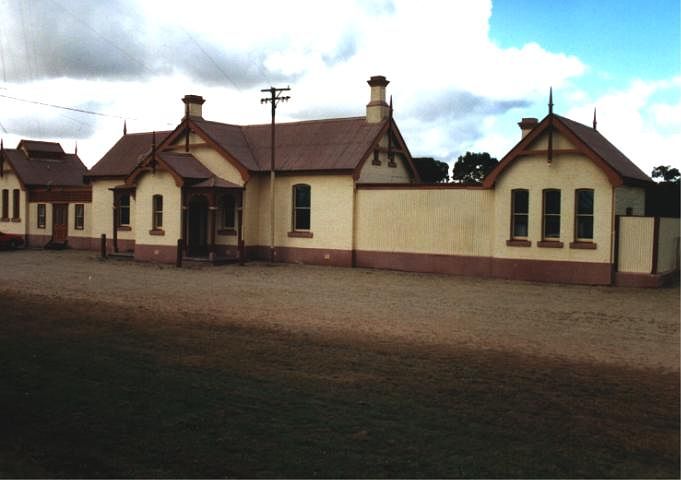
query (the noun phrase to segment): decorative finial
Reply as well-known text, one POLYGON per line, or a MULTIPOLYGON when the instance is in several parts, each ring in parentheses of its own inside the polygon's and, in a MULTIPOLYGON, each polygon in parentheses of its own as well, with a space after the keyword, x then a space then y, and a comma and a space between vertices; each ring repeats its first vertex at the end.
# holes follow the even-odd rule
POLYGON ((548 103, 549 109, 549 115, 553 114, 553 102, 552 87, 550 87, 549 104, 548 103))
POLYGON ((4 142, 2 138, 0 138, 0 150, 3 150, 4 152, 4 142))
POLYGON ((123 132, 124 137, 126 134, 127 136, 127 120, 124 119, 123 132))
POLYGON ((596 108, 594 108, 593 121, 593 129, 596 130, 597 130, 597 121, 596 112, 596 108))
POLYGON ((77 157, 78 152, 78 148, 77 139, 75 142, 74 152, 74 156, 75 154, 77 157))

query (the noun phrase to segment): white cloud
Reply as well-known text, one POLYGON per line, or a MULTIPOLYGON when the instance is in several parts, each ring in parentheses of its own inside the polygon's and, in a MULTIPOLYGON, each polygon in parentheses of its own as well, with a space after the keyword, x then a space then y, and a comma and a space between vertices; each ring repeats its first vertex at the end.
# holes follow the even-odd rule
MULTIPOLYGON (((130 131, 170 128, 182 115, 181 97, 189 92, 205 96, 204 117, 214 120, 240 124, 268 122, 269 110, 260 105, 261 87, 290 85, 292 100, 277 111, 279 120, 361 115, 368 100, 367 78, 380 73, 388 77, 400 128, 413 154, 433 156, 451 162, 468 149, 477 148, 501 156, 494 149, 513 146, 519 136, 515 122, 527 114, 525 105, 543 102, 549 86, 570 88, 572 80, 584 74, 587 68, 576 56, 547 51, 535 42, 516 48, 500 48, 489 39, 490 1, 462 2, 383 0, 328 3, 311 0, 293 0, 285 4, 263 0, 236 3, 194 0, 190 8, 181 0, 137 2, 130 14, 137 16, 122 28, 124 53, 145 66, 135 80, 111 75, 114 63, 101 71, 99 78, 54 78, 26 83, 8 83, 6 93, 63 105, 92 105, 92 109, 127 117, 130 131), (129 39, 131 29, 138 29, 139 38, 129 39)), ((79 153, 90 166, 120 137, 122 120, 74 115, 73 119, 91 124, 97 133, 79 141, 79 153)), ((4 126, 12 131, 14 118, 25 115, 25 105, 0 100, 4 126)), ((107 39, 103 47, 116 54, 109 40, 116 38, 116 25, 91 25, 107 39)), ((116 19, 125 18, 124 3, 114 2, 110 6, 116 19)), ((663 105, 655 111, 658 118, 671 120, 674 114, 663 105)), ((14 129, 15 135, 5 135, 6 144, 27 133, 14 129)), ((81 44, 92 39, 92 30, 83 30, 81 44)), ((30 110, 45 119, 45 109, 30 110)), ((84 27, 70 18, 71 29, 84 27)), ((87 65, 78 65, 77 72, 87 71, 87 65)))
POLYGON ((681 83, 681 76, 665 81, 653 81, 633 80, 626 89, 610 92, 589 102, 576 105, 567 112, 566 116, 590 126, 593 115, 593 107, 597 107, 597 129, 649 176, 654 166, 665 165, 681 166, 681 98, 677 95, 675 101, 665 102, 653 100, 657 96, 671 91, 677 91, 681 83))

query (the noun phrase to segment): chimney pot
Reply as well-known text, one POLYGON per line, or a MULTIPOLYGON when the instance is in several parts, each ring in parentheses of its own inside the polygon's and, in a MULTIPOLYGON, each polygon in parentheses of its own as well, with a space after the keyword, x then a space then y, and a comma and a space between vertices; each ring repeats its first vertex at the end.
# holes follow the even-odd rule
POLYGON ((182 100, 185 105, 185 117, 202 117, 202 106, 205 101, 202 96, 196 95, 186 95, 182 100))
POLYGON ((531 131, 534 127, 538 125, 538 118, 528 117, 530 118, 522 118, 522 121, 518 123, 519 127, 521 128, 522 134, 521 138, 525 138, 531 131))

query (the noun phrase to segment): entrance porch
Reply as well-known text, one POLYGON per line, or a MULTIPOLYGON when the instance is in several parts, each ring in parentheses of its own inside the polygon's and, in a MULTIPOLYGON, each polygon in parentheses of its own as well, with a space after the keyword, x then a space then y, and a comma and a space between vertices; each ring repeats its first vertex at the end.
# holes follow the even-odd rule
POLYGON ((232 263, 244 258, 244 247, 242 227, 243 193, 243 187, 239 186, 218 178, 213 177, 205 181, 182 189, 182 236, 181 241, 182 261, 209 262, 215 264, 232 263))

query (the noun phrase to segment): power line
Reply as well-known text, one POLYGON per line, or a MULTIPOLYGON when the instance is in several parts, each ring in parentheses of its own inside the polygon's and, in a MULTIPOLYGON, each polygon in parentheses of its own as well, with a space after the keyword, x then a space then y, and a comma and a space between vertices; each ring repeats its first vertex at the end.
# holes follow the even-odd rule
POLYGON ((95 35, 103 40, 134 62, 138 64, 149 73, 153 74, 153 73, 144 62, 140 61, 128 52, 119 46, 119 42, 116 42, 103 35, 79 18, 79 16, 55 0, 48 0, 54 5, 60 8, 80 24, 95 35))
POLYGON ((184 32, 195 45, 211 62, 214 66, 229 82, 233 84, 236 89, 241 92, 240 88, 237 84, 218 64, 188 31, 183 28, 184 32))
MULTIPOLYGON (((24 99, 8 95, 0 94, 0 97, 22 102, 27 103, 65 110, 94 115, 105 117, 123 119, 130 118, 124 116, 102 113, 89 110, 81 109, 74 107, 70 107, 47 103, 34 100, 24 99)), ((135 118, 131 118, 129 119, 138 120, 135 118)))

